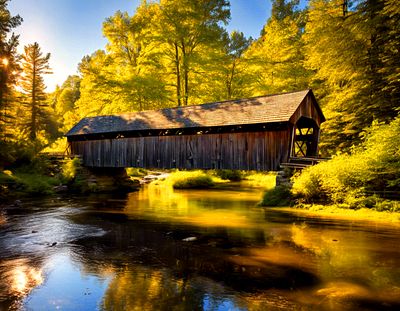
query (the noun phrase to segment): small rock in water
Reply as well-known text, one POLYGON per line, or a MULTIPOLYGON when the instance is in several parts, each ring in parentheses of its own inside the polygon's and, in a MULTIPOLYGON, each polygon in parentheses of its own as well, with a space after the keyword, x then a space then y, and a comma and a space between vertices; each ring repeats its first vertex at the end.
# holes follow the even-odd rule
POLYGON ((197 237, 188 237, 181 240, 185 242, 190 242, 198 240, 197 239, 197 237))
POLYGON ((57 242, 53 242, 50 246, 51 247, 55 246, 56 244, 57 246, 57 242))
POLYGON ((55 186, 54 185, 53 190, 58 193, 63 192, 64 192, 68 191, 68 187, 65 185, 58 185, 60 186, 55 186))
POLYGON ((31 233, 38 233, 38 231, 34 230, 32 230, 31 233))

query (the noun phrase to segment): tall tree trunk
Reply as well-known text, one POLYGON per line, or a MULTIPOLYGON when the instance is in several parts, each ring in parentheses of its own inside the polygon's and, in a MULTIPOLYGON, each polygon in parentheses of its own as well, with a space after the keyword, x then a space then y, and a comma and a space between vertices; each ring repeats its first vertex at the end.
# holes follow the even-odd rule
POLYGON ((189 81, 188 83, 189 77, 188 78, 189 73, 188 62, 186 51, 185 43, 182 40, 182 49, 183 67, 184 86, 184 105, 188 105, 189 89, 189 81))
POLYGON ((177 102, 178 106, 181 106, 181 82, 180 69, 179 56, 179 52, 178 45, 175 41, 174 45, 175 49, 175 56, 176 74, 176 86, 177 102))
POLYGON ((231 99, 232 97, 232 89, 233 81, 235 73, 236 65, 236 60, 234 60, 232 64, 232 65, 227 81, 227 99, 231 99))
POLYGON ((34 62, 33 66, 32 85, 32 99, 31 97, 32 107, 31 126, 30 138, 33 140, 36 140, 37 124, 37 109, 36 104, 37 106, 36 99, 36 65, 34 62))

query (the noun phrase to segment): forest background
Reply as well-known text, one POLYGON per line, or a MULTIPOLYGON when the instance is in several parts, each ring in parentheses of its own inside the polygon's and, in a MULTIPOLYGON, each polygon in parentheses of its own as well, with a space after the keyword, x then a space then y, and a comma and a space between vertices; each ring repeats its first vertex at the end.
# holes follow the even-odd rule
POLYGON ((48 63, 50 55, 43 53, 37 42, 26 46, 22 55, 17 52, 18 38, 12 31, 24 21, 20 16, 11 16, 7 8, 8 0, 0 0, 0 167, 18 166, 31 161, 42 149, 63 151, 66 147, 65 139, 61 136, 83 117, 197 104, 239 98, 309 89, 313 89, 327 119, 321 130, 320 155, 342 157, 364 155, 355 162, 364 164, 365 171, 359 172, 363 177, 344 188, 359 187, 363 188, 398 190, 400 182, 400 124, 398 116, 400 101, 400 6, 397 0, 309 0, 306 7, 300 7, 298 0, 273 0, 271 16, 260 31, 260 38, 248 38, 239 30, 228 33, 226 27, 230 17, 229 0, 175 0, 143 1, 133 15, 119 11, 103 22, 103 33, 108 42, 105 50, 98 50, 83 58, 78 67, 78 74, 70 76, 53 93, 46 93, 42 77, 51 72, 48 63))

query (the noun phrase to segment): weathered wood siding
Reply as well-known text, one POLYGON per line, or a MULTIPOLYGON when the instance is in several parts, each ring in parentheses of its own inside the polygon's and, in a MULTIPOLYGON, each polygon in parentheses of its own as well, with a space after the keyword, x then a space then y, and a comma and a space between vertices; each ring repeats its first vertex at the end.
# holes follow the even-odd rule
POLYGON ((321 114, 319 108, 314 104, 315 102, 311 96, 308 96, 304 98, 304 99, 290 119, 290 123, 295 124, 298 122, 301 117, 305 117, 311 119, 313 119, 318 127, 319 129, 321 124, 324 120, 321 119, 321 114))
POLYGON ((84 165, 90 167, 132 167, 155 168, 215 169, 233 169, 266 171, 278 169, 280 163, 287 161, 289 155, 290 139, 290 130, 284 130, 253 132, 212 134, 192 135, 160 136, 139 137, 80 141, 74 141, 70 142, 72 154, 82 155, 84 165))

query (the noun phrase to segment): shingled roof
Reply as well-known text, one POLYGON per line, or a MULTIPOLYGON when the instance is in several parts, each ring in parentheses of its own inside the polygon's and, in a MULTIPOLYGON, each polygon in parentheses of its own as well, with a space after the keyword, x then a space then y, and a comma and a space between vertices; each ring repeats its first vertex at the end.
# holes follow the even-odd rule
MULTIPOLYGON (((178 129, 187 128, 199 128, 225 126, 240 125, 260 124, 280 122, 288 122, 303 101, 310 93, 314 99, 311 89, 302 91, 274 95, 262 96, 251 98, 210 103, 199 105, 162 109, 158 110, 126 113, 117 115, 110 115, 84 118, 69 131, 66 136, 84 135, 121 132, 133 131, 178 129)), ((318 104, 316 104, 319 112, 323 116, 318 104)))

